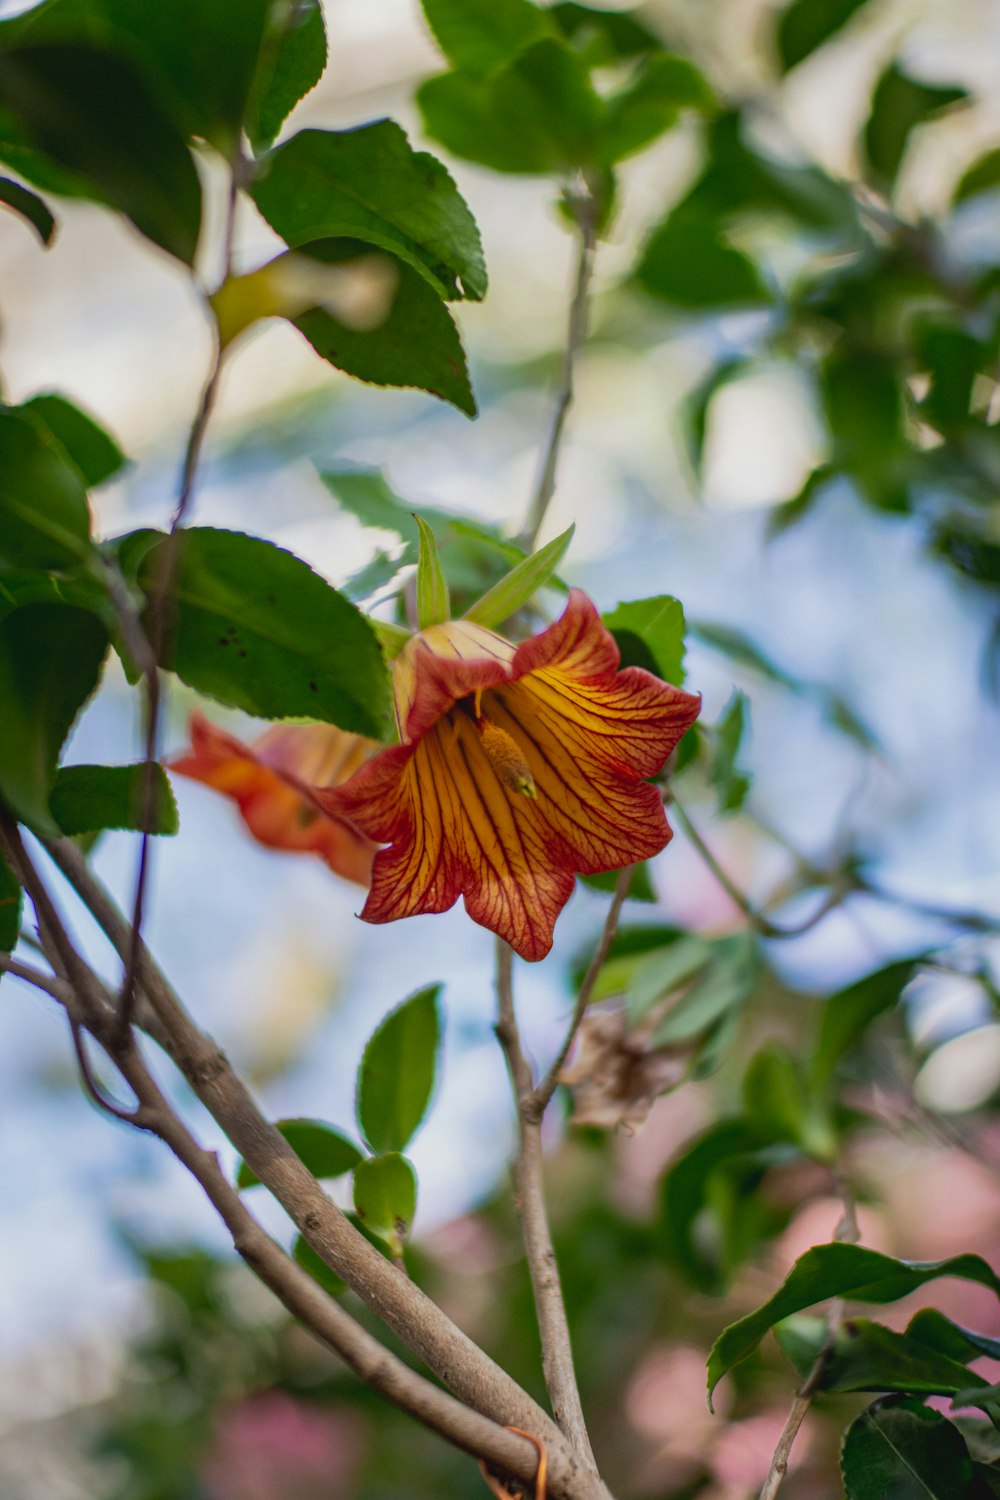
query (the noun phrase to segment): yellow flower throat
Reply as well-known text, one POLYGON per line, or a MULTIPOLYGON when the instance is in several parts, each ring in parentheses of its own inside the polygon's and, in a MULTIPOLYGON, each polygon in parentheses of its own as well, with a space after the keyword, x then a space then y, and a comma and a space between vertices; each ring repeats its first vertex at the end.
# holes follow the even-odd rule
POLYGON ((500 779, 512 791, 533 800, 537 797, 536 785, 523 751, 513 736, 481 712, 482 690, 475 693, 474 705, 465 699, 456 706, 463 710, 472 721, 477 731, 482 749, 489 763, 500 779))

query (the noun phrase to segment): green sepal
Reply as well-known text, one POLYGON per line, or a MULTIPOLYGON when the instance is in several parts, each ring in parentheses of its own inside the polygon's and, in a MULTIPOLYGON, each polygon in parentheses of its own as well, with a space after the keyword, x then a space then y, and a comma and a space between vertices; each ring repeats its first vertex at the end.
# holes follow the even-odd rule
POLYGON ((575 523, 550 542, 520 562, 481 597, 465 614, 464 619, 482 626, 489 627, 502 623, 529 601, 538 590, 546 585, 553 576, 568 548, 575 530, 575 523))
POLYGON ((416 604, 418 625, 421 630, 450 620, 450 596, 433 530, 421 516, 415 516, 419 534, 419 548, 416 579, 416 604))

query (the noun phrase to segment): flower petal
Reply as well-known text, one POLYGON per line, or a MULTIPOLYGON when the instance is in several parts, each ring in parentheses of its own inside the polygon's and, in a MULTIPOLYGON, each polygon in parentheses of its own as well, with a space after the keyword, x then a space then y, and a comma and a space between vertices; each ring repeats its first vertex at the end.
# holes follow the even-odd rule
POLYGON ((463 620, 430 627, 411 638, 393 665, 393 685, 396 719, 401 739, 405 744, 417 740, 461 698, 508 678, 516 649, 501 637, 483 627, 463 620))

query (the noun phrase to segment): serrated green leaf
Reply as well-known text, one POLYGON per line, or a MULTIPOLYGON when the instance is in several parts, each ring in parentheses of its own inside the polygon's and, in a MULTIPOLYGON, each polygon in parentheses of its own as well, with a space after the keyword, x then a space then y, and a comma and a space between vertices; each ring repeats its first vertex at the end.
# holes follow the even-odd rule
POLYGON ((378 1154, 403 1151, 424 1118, 434 1086, 441 1036, 439 1003, 440 983, 421 989, 388 1014, 367 1042, 358 1072, 356 1106, 358 1122, 367 1143, 378 1154))
POLYGON ((22 217, 36 232, 43 246, 47 248, 53 240, 56 230, 56 221, 51 211, 41 197, 16 181, 5 177, 0 177, 0 202, 22 217))
POLYGON ((43 425, 63 448, 79 471, 86 485, 92 488, 100 485, 119 471, 126 462, 125 457, 115 440, 91 417, 68 399, 53 391, 33 396, 18 409, 43 425))
POLYGON ((782 72, 789 71, 820 47, 845 25, 868 0, 793 0, 782 12, 778 20, 776 35, 776 44, 782 72))
POLYGON ((671 214, 653 233, 646 245, 636 272, 637 283, 655 298, 679 308, 695 311, 731 306, 760 306, 772 300, 755 263, 750 257, 723 238, 716 222, 707 214, 684 212, 671 214))
POLYGON ((0 561, 14 568, 64 569, 85 561, 90 549, 90 516, 86 493, 77 470, 66 462, 63 452, 37 420, 9 409, 0 409, 0 561))
POLYGON ((986 1492, 978 1482, 962 1435, 945 1417, 914 1399, 893 1398, 877 1402, 855 1419, 845 1435, 841 1453, 841 1467, 846 1500, 883 1500, 890 1495, 901 1500, 982 1500, 986 1492))
POLYGON ((429 153, 413 151, 402 128, 387 118, 349 131, 303 130, 277 148, 264 160, 251 192, 258 207, 273 227, 293 249, 328 239, 352 239, 384 249, 414 268, 442 298, 465 297, 480 300, 485 294, 487 283, 480 237, 473 217, 445 166, 429 153))
POLYGON ((968 99, 968 91, 961 87, 945 87, 925 84, 909 76, 894 62, 879 78, 873 94, 871 112, 863 133, 864 153, 873 178, 889 189, 894 183, 907 148, 912 130, 938 116, 945 110, 968 99))
POLYGON ((22 124, 32 144, 90 185, 95 196, 122 212, 145 236, 190 266, 193 262, 201 223, 201 185, 182 132, 164 110, 137 67, 130 62, 90 46, 52 43, 19 46, 3 53, 0 71, 0 104, 22 124))
POLYGON ((411 1231, 416 1208, 417 1182, 413 1168, 405 1157, 393 1151, 384 1155, 363 1159, 354 1171, 354 1207, 361 1221, 369 1230, 387 1243, 395 1257, 401 1257, 411 1231))
POLYGON ((554 34, 554 29, 547 13, 527 0, 421 0, 424 15, 438 45, 454 67, 473 74, 483 75, 506 63, 532 43, 554 34))
POLYGON ((551 580, 568 548, 575 530, 575 523, 550 542, 520 562, 472 606, 465 613, 464 618, 477 624, 488 627, 499 625, 508 619, 551 580))
POLYGON ((416 516, 416 522, 419 534, 419 544, 416 581, 416 602, 418 627, 422 630, 432 625, 447 622, 451 616, 450 598, 434 533, 429 524, 422 517, 416 516))
POLYGON ((940 1276, 955 1276, 984 1285, 1000 1297, 1000 1278, 980 1256, 967 1254, 932 1263, 905 1262, 856 1245, 833 1243, 811 1248, 799 1258, 777 1292, 766 1303, 724 1330, 713 1346, 708 1362, 708 1387, 710 1397, 720 1379, 738 1362, 746 1358, 774 1324, 789 1315, 836 1296, 869 1303, 895 1302, 940 1276))
POLYGON ((319 0, 289 0, 286 6, 272 6, 269 32, 265 38, 246 114, 246 131, 254 151, 258 153, 270 146, 294 107, 320 80, 327 63, 327 42, 322 10, 319 0))
POLYGON ((72 836, 107 829, 143 831, 142 813, 146 795, 146 780, 151 775, 153 782, 152 815, 147 832, 157 835, 174 835, 178 830, 179 824, 176 804, 168 778, 160 764, 142 763, 122 766, 78 765, 63 767, 58 771, 50 798, 51 813, 65 835, 72 836))
POLYGON ((306 716, 377 738, 387 730, 389 706, 388 674, 372 627, 362 614, 299 558, 259 538, 211 528, 195 528, 177 533, 169 600, 161 596, 174 544, 169 539, 154 544, 143 556, 138 572, 140 586, 154 610, 166 609, 169 625, 161 662, 197 691, 265 719, 306 716))
MULTIPOLYGON (((291 1118, 276 1122, 276 1127, 299 1158, 317 1180, 335 1179, 352 1170, 363 1157, 359 1147, 341 1132, 324 1122, 307 1118, 291 1118)), ((257 1185, 260 1180, 246 1162, 240 1161, 235 1183, 240 1190, 257 1185)))
POLYGON ((673 596, 662 595, 620 604, 613 611, 602 616, 602 622, 614 635, 621 653, 621 666, 641 666, 674 685, 682 686, 685 680, 684 658, 685 652, 685 621, 682 604, 673 596))
POLYGON ((824 1002, 818 1038, 809 1065, 810 1090, 819 1095, 828 1089, 841 1060, 857 1043, 867 1028, 877 1017, 898 1004, 902 991, 913 977, 920 959, 914 957, 897 961, 869 974, 831 996, 824 1002))
POLYGON ((38 834, 58 838, 63 832, 49 808, 49 798, 55 778, 58 755, 74 719, 97 685, 108 644, 107 630, 93 613, 70 605, 28 604, 14 610, 0 622, 0 701, 3 705, 3 732, 0 736, 0 795, 13 812, 38 834))
POLYGON ((715 98, 702 74, 687 58, 661 52, 650 57, 631 81, 607 98, 607 114, 601 133, 603 159, 609 163, 616 163, 640 151, 675 125, 684 111, 693 110, 705 113, 715 108, 715 98))

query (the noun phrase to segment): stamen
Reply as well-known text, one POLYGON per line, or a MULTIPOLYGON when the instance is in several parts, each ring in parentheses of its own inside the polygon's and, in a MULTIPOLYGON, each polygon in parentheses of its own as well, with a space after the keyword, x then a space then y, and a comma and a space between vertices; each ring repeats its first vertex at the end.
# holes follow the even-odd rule
POLYGON ((522 750, 513 737, 506 731, 484 716, 479 716, 476 722, 484 752, 491 765, 503 782, 513 791, 534 800, 537 794, 533 777, 522 750))

